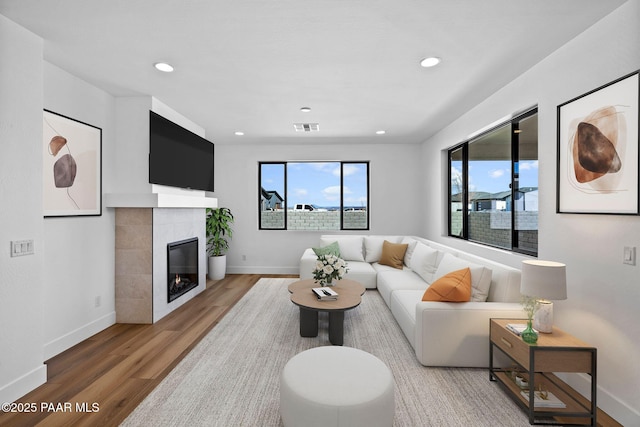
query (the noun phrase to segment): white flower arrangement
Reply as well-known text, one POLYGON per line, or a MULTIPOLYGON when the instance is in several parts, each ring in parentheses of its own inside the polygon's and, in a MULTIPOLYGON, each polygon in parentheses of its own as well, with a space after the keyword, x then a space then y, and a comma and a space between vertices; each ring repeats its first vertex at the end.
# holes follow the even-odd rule
POLYGON ((533 296, 523 295, 521 299, 521 303, 523 307, 523 311, 527 314, 528 320, 531 321, 534 315, 538 309, 540 305, 539 300, 533 296))
POLYGON ((321 286, 331 285, 334 280, 340 280, 345 275, 348 270, 346 261, 334 255, 328 254, 330 255, 322 255, 318 257, 315 268, 312 272, 315 281, 321 284, 321 286))

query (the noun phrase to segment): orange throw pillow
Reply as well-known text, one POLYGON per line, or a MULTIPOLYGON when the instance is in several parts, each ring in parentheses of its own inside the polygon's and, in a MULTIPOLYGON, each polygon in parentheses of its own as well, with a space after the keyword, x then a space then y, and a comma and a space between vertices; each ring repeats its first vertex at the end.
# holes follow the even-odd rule
POLYGON ((422 299, 424 301, 459 302, 468 302, 471 298, 471 272, 469 268, 465 268, 447 274, 438 279, 429 286, 425 292, 422 299))

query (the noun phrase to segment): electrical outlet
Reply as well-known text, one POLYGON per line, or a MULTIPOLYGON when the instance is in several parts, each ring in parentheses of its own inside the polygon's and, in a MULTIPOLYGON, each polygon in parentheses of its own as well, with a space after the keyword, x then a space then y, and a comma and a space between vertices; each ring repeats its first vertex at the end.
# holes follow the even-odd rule
POLYGON ((246 259, 246 255, 242 255, 242 261, 246 261, 247 257, 246 259))
POLYGON ((101 306, 101 296, 96 296, 95 299, 95 307, 97 308, 101 306))
POLYGON ((636 247, 624 247, 623 259, 623 263, 626 264, 631 265, 635 265, 636 263, 636 247))

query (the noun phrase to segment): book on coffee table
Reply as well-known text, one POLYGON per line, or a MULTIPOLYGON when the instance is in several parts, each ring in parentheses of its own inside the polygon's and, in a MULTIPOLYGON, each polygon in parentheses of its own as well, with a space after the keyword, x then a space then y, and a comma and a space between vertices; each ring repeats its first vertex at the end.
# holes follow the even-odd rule
POLYGON ((311 288, 313 292, 319 300, 337 300, 338 296, 338 294, 332 289, 328 287, 319 287, 315 288, 311 288))

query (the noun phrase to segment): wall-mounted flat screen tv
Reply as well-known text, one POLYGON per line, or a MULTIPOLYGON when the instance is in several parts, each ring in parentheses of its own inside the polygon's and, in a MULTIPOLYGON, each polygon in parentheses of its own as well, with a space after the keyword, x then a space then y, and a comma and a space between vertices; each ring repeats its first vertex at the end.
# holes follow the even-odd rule
POLYGON ((149 183, 176 187, 209 191, 214 191, 214 144, 150 110, 150 140, 149 163, 149 183))

